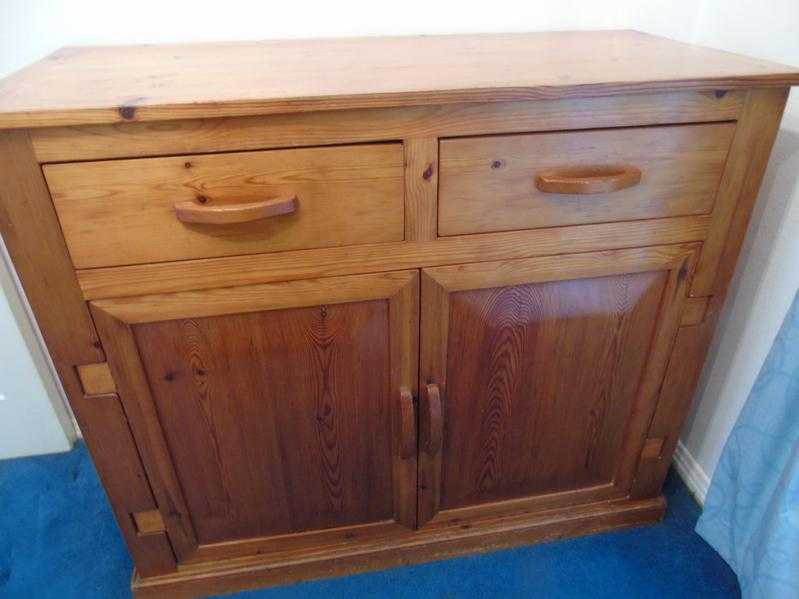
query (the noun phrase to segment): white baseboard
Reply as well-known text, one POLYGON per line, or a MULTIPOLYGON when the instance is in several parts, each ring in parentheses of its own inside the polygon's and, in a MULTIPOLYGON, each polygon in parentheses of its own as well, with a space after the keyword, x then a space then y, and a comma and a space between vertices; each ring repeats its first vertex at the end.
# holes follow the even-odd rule
POLYGON ((710 484, 710 479, 701 466, 683 443, 679 440, 674 455, 674 465, 677 472, 691 493, 701 505, 704 505, 705 500, 710 484))

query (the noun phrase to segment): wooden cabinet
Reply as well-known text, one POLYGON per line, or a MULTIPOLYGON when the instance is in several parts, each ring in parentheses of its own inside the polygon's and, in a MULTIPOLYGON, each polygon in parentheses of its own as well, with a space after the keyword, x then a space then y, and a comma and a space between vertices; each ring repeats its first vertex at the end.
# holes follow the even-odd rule
POLYGON ((0 228, 135 562, 134 591, 139 597, 194 596, 394 565, 652 522, 665 513, 661 489, 730 281, 789 89, 799 78, 794 69, 630 32, 565 33, 68 49, 0 83, 0 228))

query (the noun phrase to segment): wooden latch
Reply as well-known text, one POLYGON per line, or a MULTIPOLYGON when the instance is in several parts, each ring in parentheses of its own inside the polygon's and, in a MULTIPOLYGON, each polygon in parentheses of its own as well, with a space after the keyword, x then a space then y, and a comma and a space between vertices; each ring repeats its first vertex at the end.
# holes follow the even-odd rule
POLYGON ((641 454, 641 461, 650 461, 659 459, 661 456, 665 438, 646 438, 641 454))
POLYGON ((102 395, 116 392, 116 386, 107 361, 101 363, 97 363, 77 366, 78 375, 85 395, 102 395))
POLYGON ((165 532, 165 525, 163 519, 159 510, 146 510, 148 511, 135 512, 131 514, 138 535, 142 536, 165 532))

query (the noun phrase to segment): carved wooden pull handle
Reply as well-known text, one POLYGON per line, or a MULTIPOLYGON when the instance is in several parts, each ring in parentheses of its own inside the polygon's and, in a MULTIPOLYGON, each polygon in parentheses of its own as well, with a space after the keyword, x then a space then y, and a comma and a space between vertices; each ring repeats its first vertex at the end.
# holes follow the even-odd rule
POLYGON ((422 391, 420 399, 420 448, 431 455, 435 455, 441 451, 443 436, 443 423, 442 406, 440 394, 440 390, 438 384, 432 383, 422 387, 422 391))
POLYGON ((400 392, 400 444, 399 451, 401 459, 407 459, 413 457, 416 452, 416 422, 413 403, 413 396, 410 390, 403 388, 400 392))
POLYGON ((641 171, 636 167, 628 165, 599 165, 595 166, 569 167, 550 169, 536 173, 535 184, 538 190, 548 193, 565 194, 596 194, 613 192, 637 185, 641 179, 641 171))
POLYGON ((220 225, 244 223, 295 212, 298 207, 298 199, 295 197, 271 199, 259 202, 232 204, 204 205, 191 201, 176 203, 174 207, 177 218, 182 222, 220 225))

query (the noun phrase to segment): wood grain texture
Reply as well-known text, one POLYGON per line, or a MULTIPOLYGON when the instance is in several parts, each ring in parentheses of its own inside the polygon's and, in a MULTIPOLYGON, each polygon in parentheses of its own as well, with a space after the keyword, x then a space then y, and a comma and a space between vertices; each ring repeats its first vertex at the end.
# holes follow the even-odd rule
POLYGON ((631 491, 631 496, 636 498, 652 496, 659 492, 667 474, 684 419, 688 412, 703 365, 712 334, 712 325, 703 325, 682 327, 679 331, 673 352, 666 373, 655 414, 649 429, 648 435, 659 435, 665 439, 657 460, 643 460, 639 463, 631 491))
POLYGON ((298 202, 296 196, 264 200, 250 203, 215 205, 208 205, 208 198, 204 196, 199 200, 178 202, 173 207, 177 218, 184 223, 222 225, 245 223, 297 212, 298 202))
POLYGON ((417 509, 419 527, 428 522, 440 509, 441 495, 441 472, 443 433, 443 415, 441 389, 436 382, 421 383, 420 389, 419 414, 419 451, 420 475, 417 509))
POLYGON ((535 179, 536 188, 545 193, 590 195, 610 193, 638 185, 641 180, 641 171, 637 166, 609 164, 611 165, 592 165, 558 168, 537 172, 535 179))
POLYGON ((92 306, 128 323, 132 324, 211 316, 320 305, 326 305, 390 297, 414 280, 416 274, 409 271, 393 272, 280 282, 255 285, 200 290, 99 300, 92 302, 92 306))
POLYGON ((614 221, 620 221, 708 213, 712 208, 735 127, 733 123, 695 125, 450 139, 441 141, 439 216, 439 234, 444 236, 484 232, 614 221), (626 189, 587 196, 575 193, 551 193, 536 187, 537 177, 557 169, 579 169, 588 166, 628 164, 644 173, 639 184, 626 189))
POLYGON ((570 32, 301 40, 192 44, 65 48, 0 82, 0 128, 25 127, 295 112, 302 111, 425 104, 596 96, 633 92, 684 89, 722 89, 760 85, 788 85, 799 82, 799 72, 794 68, 629 31, 570 32))
POLYGON ((330 577, 478 552, 531 543, 596 533, 613 528, 622 528, 658 521, 665 511, 665 500, 659 498, 640 501, 603 502, 580 507, 481 519, 468 526, 460 522, 449 522, 436 527, 370 542, 356 543, 348 547, 339 546, 321 550, 303 559, 296 559, 294 554, 260 557, 187 567, 173 575, 145 578, 134 576, 133 589, 137 599, 190 598, 276 584, 284 584, 313 577, 330 577))
POLYGON ((475 263, 423 269, 425 273, 449 292, 481 289, 595 277, 617 274, 632 274, 650 271, 672 269, 698 248, 699 244, 680 244, 667 246, 660 246, 558 255, 475 263))
POLYGON ((404 140, 405 164, 405 240, 432 240, 436 238, 438 211, 438 138, 413 138, 404 140))
POLYGON ((278 150, 263 152, 204 155, 49 165, 43 167, 74 266, 83 268, 269 252, 305 248, 397 241, 404 239, 403 157, 400 143, 329 148, 278 150), (196 201, 207 207, 256 202, 279 197, 296 197, 300 208, 294 213, 249 223, 225 225, 184 224, 175 216, 175 203, 196 201))
POLYGON ((177 562, 183 561, 195 553, 198 547, 196 532, 189 516, 184 495, 175 473, 174 465, 169 456, 166 442, 151 395, 149 384, 143 371, 140 356, 130 325, 93 306, 91 311, 104 347, 108 355, 108 361, 133 438, 158 508, 161 512, 177 562))
MULTIPOLYGON (((403 389, 408 389, 413 394, 418 392, 420 297, 419 271, 406 272, 406 279, 389 297, 389 317, 392 406, 392 419, 393 475, 394 519, 406 528, 412 529, 417 527, 416 499, 418 474, 417 453, 407 457, 402 456, 402 441, 405 436, 402 420, 401 394, 403 389)), ((411 432, 411 441, 416 443, 418 432, 415 425, 411 432)), ((418 421, 415 417, 413 425, 418 421)))
POLYGON ((79 387, 76 374, 66 375, 64 371, 76 365, 104 361, 104 355, 76 280, 47 187, 40 168, 35 160, 28 135, 23 131, 1 131, 0 136, 0 230, 48 348, 63 378, 70 379, 79 387))
POLYGON ((140 536, 130 514, 158 509, 153 496, 124 412, 116 394, 85 398, 71 398, 71 405, 80 427, 128 548, 135 562, 137 571, 144 576, 152 576, 174 571, 176 567, 176 560, 169 540, 164 533, 145 536, 140 536))
POLYGON ((81 365, 77 367, 78 374, 84 394, 89 395, 96 395, 114 393, 116 392, 116 387, 109 367, 107 362, 93 364, 81 365))
POLYGON ((704 319, 710 299, 709 297, 701 297, 697 298, 693 297, 689 297, 686 302, 681 322, 681 326, 687 326, 700 324, 704 319))
POLYGON ((395 243, 285 252, 271 255, 256 255, 134 266, 80 270, 77 274, 85 299, 97 299, 243 285, 265 282, 346 275, 362 272, 374 272, 492 260, 551 255, 665 244, 678 244, 703 240, 712 221, 706 216, 648 220, 631 223, 612 223, 440 238, 435 241, 395 243))
POLYGON ((719 187, 718 198, 713 210, 713 223, 704 246, 691 289, 691 295, 699 297, 714 294, 725 288, 732 275, 749 219, 778 129, 788 94, 788 88, 754 89, 749 92, 743 112, 737 125, 726 168, 719 187), (737 213, 737 230, 730 229, 737 213), (718 276, 719 285, 714 284, 718 276))
POLYGON ((304 532, 306 547, 319 543, 319 531, 395 521, 409 528, 415 527, 416 457, 401 455, 400 390, 415 389, 418 364, 418 276, 415 271, 288 283, 282 290, 260 289, 248 294, 258 304, 232 305, 224 296, 239 293, 235 288, 202 298, 208 308, 199 313, 190 302, 184 304, 185 313, 130 319, 121 304, 94 303, 91 307, 108 347, 111 364, 123 399, 135 415, 132 421, 161 504, 173 506, 162 511, 170 538, 184 539, 177 552, 182 563, 237 555, 258 545, 257 538, 304 532))
POLYGON ((388 306, 385 300, 372 301, 140 324, 133 330, 167 442, 200 544, 389 520, 392 514, 390 379, 388 306))
POLYGON ((724 93, 671 91, 657 94, 640 93, 607 97, 470 104, 431 105, 384 109, 358 109, 232 118, 215 118, 32 129, 29 133, 39 162, 56 162, 241 150, 253 150, 379 141, 389 139, 418 139, 453 136, 578 129, 617 126, 631 126, 735 120, 741 111, 747 92, 738 90, 724 93))
POLYGON ((543 283, 453 293, 450 300, 447 375, 446 434, 442 481, 442 509, 594 486, 613 481, 626 424, 649 353, 665 283, 665 271, 543 283))
MULTIPOLYGON (((585 496, 595 499, 624 495, 628 491, 676 332, 696 255, 697 245, 682 246, 468 264, 423 270, 420 375, 422 382, 435 382, 443 391, 444 446, 441 461, 420 451, 420 523, 429 520, 440 506, 441 517, 453 510, 485 504, 488 511, 502 509, 501 502, 533 499, 538 495, 595 489, 585 496), (425 481, 440 482, 440 498, 426 487, 425 481), (599 361, 600 366, 586 370, 582 365, 599 361)), ((535 510, 535 501, 523 504, 535 510)), ((476 508, 467 517, 481 513, 476 508)))
POLYGON ((160 513, 157 509, 153 510, 134 512, 131 515, 137 530, 137 534, 141 536, 163 533, 165 532, 165 526, 160 513))
POLYGON ((639 463, 632 492, 633 497, 652 497, 658 493, 666 477, 682 426, 688 413, 734 271, 759 188, 778 129, 781 114, 787 98, 788 89, 754 89, 749 92, 746 108, 739 124, 715 211, 713 224, 703 248, 690 291, 696 297, 711 292, 707 302, 703 321, 693 326, 685 326, 680 329, 648 435, 665 439, 659 460, 639 463))

